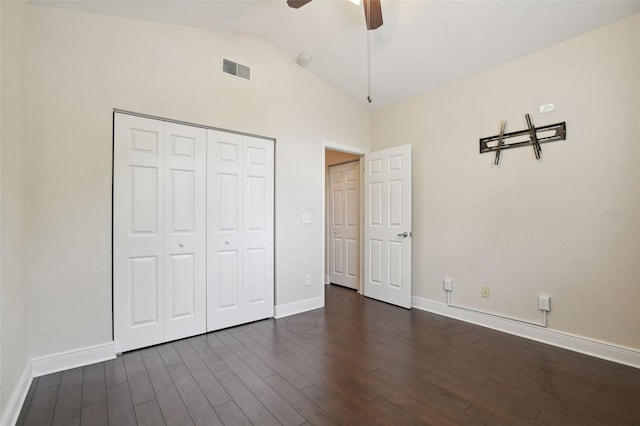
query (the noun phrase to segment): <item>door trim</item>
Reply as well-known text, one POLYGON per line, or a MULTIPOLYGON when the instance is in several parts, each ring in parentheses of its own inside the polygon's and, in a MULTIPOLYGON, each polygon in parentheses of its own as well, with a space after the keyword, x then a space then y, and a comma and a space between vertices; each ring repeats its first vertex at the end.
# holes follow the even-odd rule
MULTIPOLYGON (((321 175, 323 184, 321 194, 322 227, 321 250, 321 269, 323 276, 323 283, 326 270, 326 266, 327 214, 326 210, 327 206, 326 200, 327 192, 327 172, 326 157, 325 153, 327 149, 358 155, 362 157, 365 154, 369 153, 369 149, 362 148, 330 141, 326 141, 322 143, 321 159, 321 175)), ((362 244, 363 240, 362 211, 363 196, 360 197, 361 208, 360 221, 361 219, 360 234, 360 276, 358 293, 363 294, 363 282, 363 255, 362 244)), ((323 284, 322 289, 322 301, 324 307, 325 286, 328 284, 323 284)), ((360 190, 362 195, 363 185, 363 181, 361 178, 360 183, 360 190)), ((360 172, 362 173, 363 162, 360 160, 360 172)))

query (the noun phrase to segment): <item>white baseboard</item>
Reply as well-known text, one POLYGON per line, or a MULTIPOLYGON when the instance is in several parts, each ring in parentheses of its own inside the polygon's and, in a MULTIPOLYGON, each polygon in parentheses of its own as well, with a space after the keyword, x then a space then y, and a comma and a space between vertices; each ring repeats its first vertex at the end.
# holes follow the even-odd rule
POLYGON ((69 369, 83 366, 115 358, 115 346, 113 342, 82 348, 70 351, 62 352, 32 359, 32 366, 33 376, 36 377, 69 369))
POLYGON ((32 366, 30 362, 28 362, 21 376, 12 393, 0 420, 0 425, 15 425, 18 419, 21 410, 31 385, 33 379, 32 370, 32 366))
POLYGON ((296 314, 324 307, 324 301, 323 297, 319 297, 315 298, 309 299, 282 305, 275 306, 275 313, 274 317, 277 319, 296 314))
POLYGON ((458 309, 450 307, 443 303, 412 296, 412 307, 418 309, 471 323, 522 337, 603 359, 634 367, 640 369, 640 351, 634 349, 558 331, 548 328, 544 328, 486 314, 458 309))

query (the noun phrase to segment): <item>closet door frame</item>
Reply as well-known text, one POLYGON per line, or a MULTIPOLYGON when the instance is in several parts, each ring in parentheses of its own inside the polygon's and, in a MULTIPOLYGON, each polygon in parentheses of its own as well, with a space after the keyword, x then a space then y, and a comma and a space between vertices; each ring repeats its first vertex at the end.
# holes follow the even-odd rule
MULTIPOLYGON (((128 167, 123 160, 115 139, 122 136, 117 133, 121 131, 116 124, 116 117, 129 117, 134 121, 138 118, 160 122, 167 126, 187 126, 207 131, 212 130, 268 142, 272 144, 271 157, 271 192, 267 204, 271 204, 269 223, 271 230, 268 248, 271 253, 271 260, 265 267, 266 279, 271 282, 270 290, 265 296, 266 309, 262 310, 261 318, 272 317, 274 312, 275 278, 274 272, 275 266, 275 208, 274 189, 275 163, 274 159, 275 149, 275 139, 237 132, 123 110, 113 109, 113 148, 112 239, 112 326, 116 353, 152 345, 208 331, 206 313, 204 330, 187 334, 178 327, 176 331, 167 332, 168 313, 166 303, 166 266, 165 239, 161 234, 166 231, 165 217, 167 213, 165 208, 164 191, 158 190, 155 202, 162 207, 156 217, 157 221, 153 233, 157 247, 152 256, 139 255, 138 258, 154 264, 155 278, 153 284, 156 292, 155 303, 151 303, 151 297, 147 302, 149 317, 144 320, 144 327, 137 325, 136 332, 126 338, 122 333, 130 319, 131 307, 122 303, 123 289, 121 285, 123 277, 131 276, 131 270, 122 259, 122 251, 128 229, 123 230, 118 218, 123 212, 123 203, 118 198, 126 197, 132 201, 130 193, 123 195, 117 191, 123 178, 122 167, 128 167)), ((158 188, 168 179, 163 170, 158 170, 155 180, 158 188)), ((199 293, 195 297, 200 299, 206 306, 207 297, 199 293)), ((208 276, 208 253, 205 261, 206 267, 204 275, 208 276)), ((166 143, 158 143, 158 150, 164 150, 166 143)), ((204 247, 208 250, 208 244, 205 237, 204 247)), ((205 215, 208 213, 208 204, 205 208, 205 215)), ((209 144, 205 139, 205 144, 208 150, 209 144)), ((188 243, 182 242, 186 249, 188 243)), ((166 133, 161 138, 166 138, 166 133)))

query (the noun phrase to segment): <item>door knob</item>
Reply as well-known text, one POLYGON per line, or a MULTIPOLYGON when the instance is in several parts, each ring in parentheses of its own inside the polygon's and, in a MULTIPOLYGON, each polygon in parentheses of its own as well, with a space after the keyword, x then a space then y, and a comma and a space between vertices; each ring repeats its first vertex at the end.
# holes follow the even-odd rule
POLYGON ((230 243, 229 239, 228 241, 227 239, 225 242, 226 245, 229 245, 230 243))
POLYGON ((184 243, 180 242, 182 243, 179 243, 179 247, 182 247, 180 248, 184 247, 184 243))
POLYGON ((404 233, 397 234, 397 236, 406 238, 409 235, 408 232, 402 232, 404 233))

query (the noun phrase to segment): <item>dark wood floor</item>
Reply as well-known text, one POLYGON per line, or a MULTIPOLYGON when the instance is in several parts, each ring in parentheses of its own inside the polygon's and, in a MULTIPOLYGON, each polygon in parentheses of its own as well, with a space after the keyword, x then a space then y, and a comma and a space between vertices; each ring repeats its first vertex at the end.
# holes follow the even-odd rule
POLYGON ((408 311, 361 297, 350 290, 332 286, 328 287, 326 308, 278 320, 268 320, 124 354, 115 360, 35 378, 17 424, 22 425, 239 425, 364 424, 507 425, 530 424, 575 425, 640 425, 640 370, 608 362, 417 310, 408 311))

